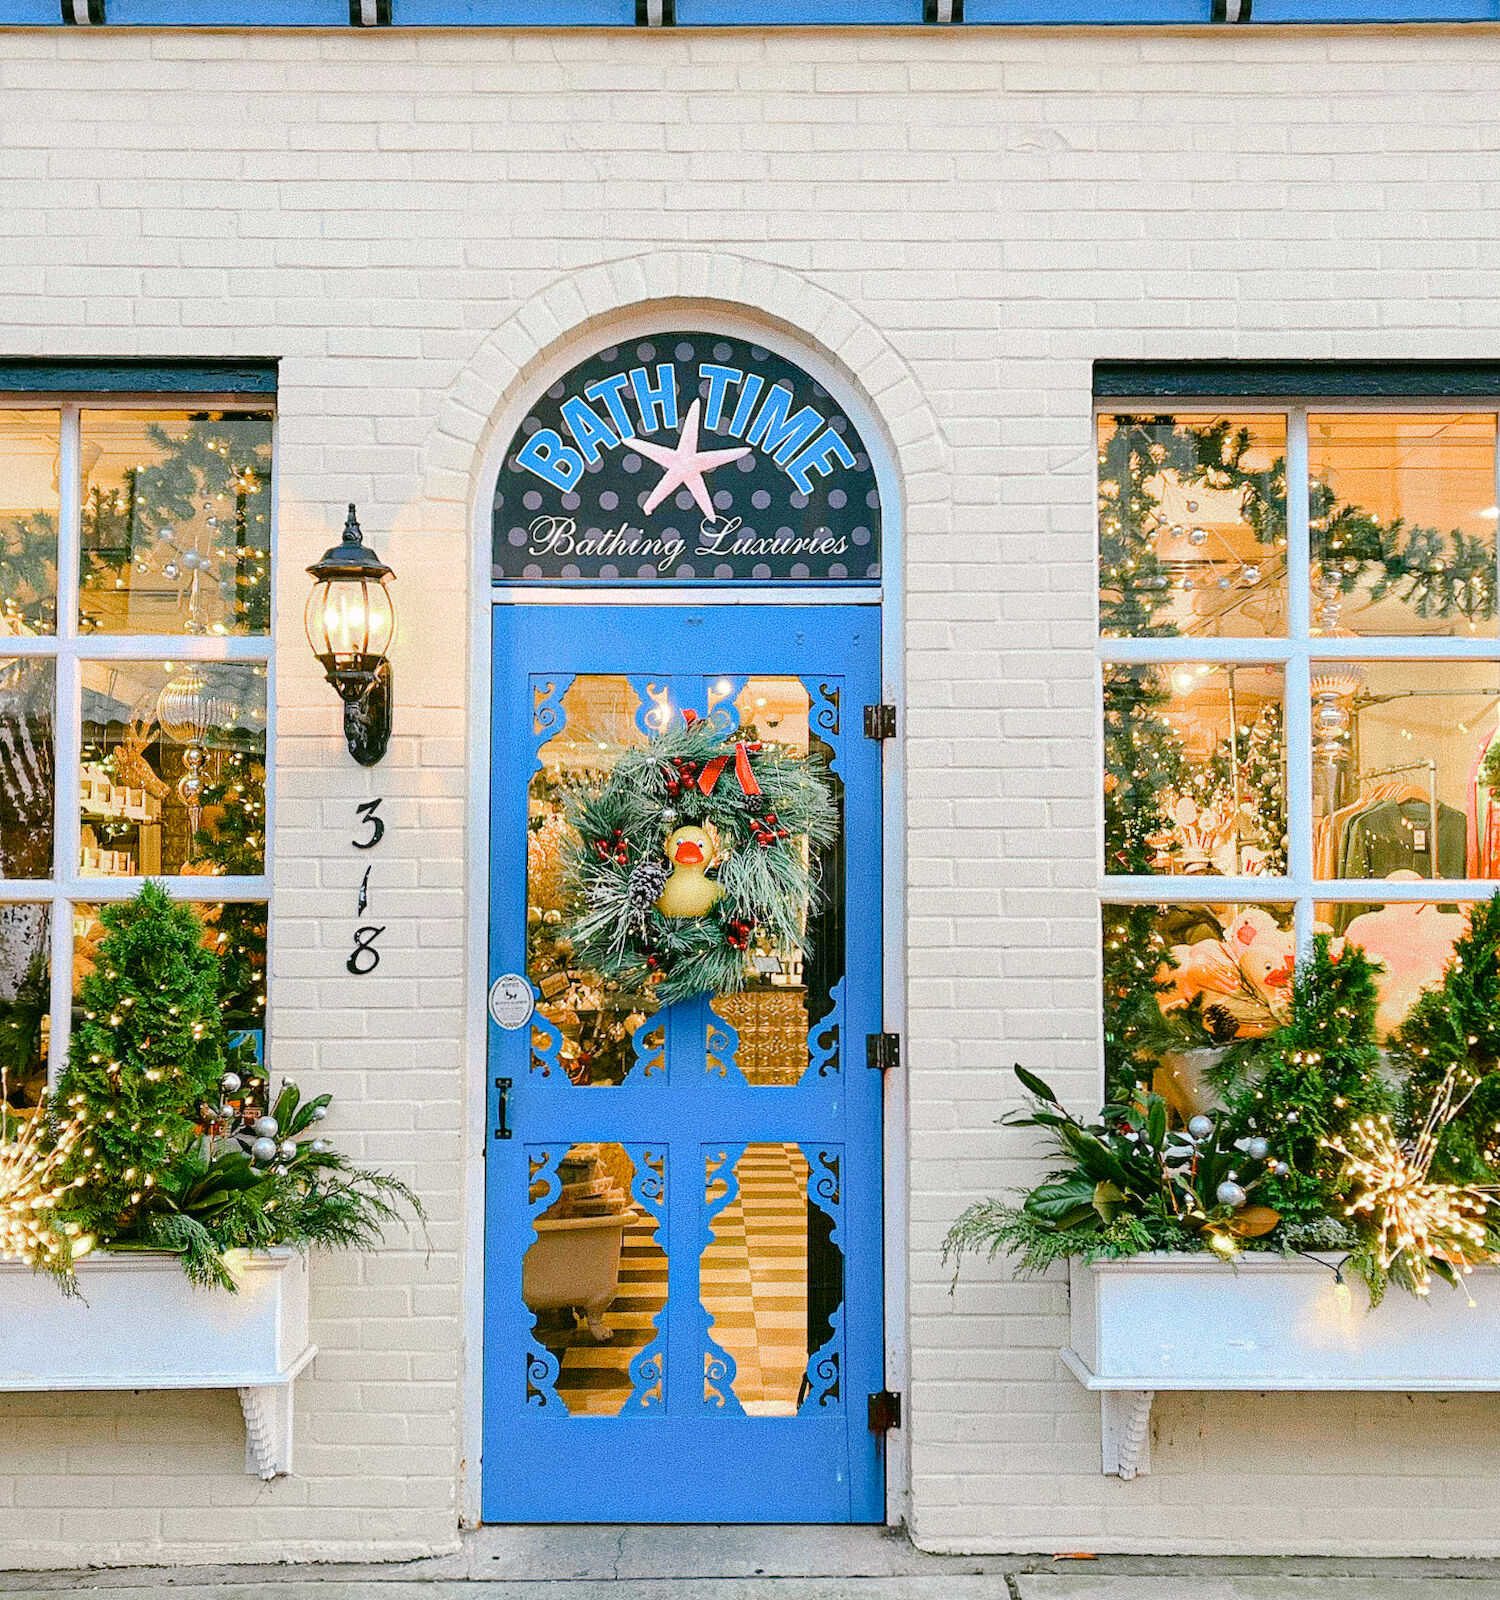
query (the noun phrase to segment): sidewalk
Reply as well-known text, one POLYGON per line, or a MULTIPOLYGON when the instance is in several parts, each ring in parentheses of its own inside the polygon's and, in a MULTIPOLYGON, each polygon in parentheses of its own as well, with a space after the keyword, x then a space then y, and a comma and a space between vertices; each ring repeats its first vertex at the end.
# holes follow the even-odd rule
POLYGON ((1377 1560, 1231 1557, 1195 1558, 1108 1557, 1086 1562, 1055 1562, 1047 1556, 941 1557, 917 1552, 900 1532, 876 1528, 792 1527, 631 1527, 489 1527, 467 1537, 459 1554, 425 1561, 380 1565, 130 1568, 54 1573, 0 1572, 0 1595, 7 1600, 77 1600, 85 1592, 118 1591, 118 1600, 1500 1600, 1500 1561, 1377 1560))

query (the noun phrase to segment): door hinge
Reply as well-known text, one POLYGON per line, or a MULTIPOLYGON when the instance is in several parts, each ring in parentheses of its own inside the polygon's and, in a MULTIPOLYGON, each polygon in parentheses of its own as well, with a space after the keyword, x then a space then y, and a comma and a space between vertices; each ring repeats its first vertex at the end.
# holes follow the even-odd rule
POLYGON ((886 1390, 868 1395, 868 1425, 871 1432, 882 1433, 901 1428, 902 1423, 902 1397, 900 1393, 886 1390))
POLYGON ((885 1072, 900 1067, 900 1036, 895 1033, 882 1032, 867 1035, 867 1065, 870 1069, 885 1072))
POLYGON ((867 738, 879 741, 895 738, 897 729, 896 722, 896 707, 892 704, 882 703, 864 706, 864 731, 867 738))

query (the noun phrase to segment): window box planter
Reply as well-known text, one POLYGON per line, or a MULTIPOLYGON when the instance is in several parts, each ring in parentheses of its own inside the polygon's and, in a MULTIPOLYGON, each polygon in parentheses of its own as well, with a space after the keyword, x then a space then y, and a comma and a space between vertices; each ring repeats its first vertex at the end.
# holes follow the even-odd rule
POLYGON ((1337 1285, 1338 1257, 1295 1259, 1247 1256, 1230 1265, 1207 1256, 1156 1254, 1109 1262, 1070 1262, 1070 1346, 1061 1352, 1063 1361, 1086 1388, 1100 1392, 1103 1406, 1103 1472, 1128 1479, 1150 1470, 1150 1406, 1158 1391, 1500 1391, 1500 1268, 1478 1268, 1458 1291, 1436 1279, 1427 1299, 1393 1288, 1373 1310, 1362 1282, 1351 1278, 1346 1296, 1337 1285))
POLYGON ((53 1280, 20 1263, 0 1262, 0 1392, 234 1388, 238 1390, 247 1430, 246 1471, 267 1480, 292 1470, 293 1381, 317 1352, 309 1340, 308 1278, 306 1258, 288 1249, 234 1257, 232 1264, 240 1288, 236 1294, 193 1287, 174 1256, 151 1253, 97 1253, 77 1264, 81 1298, 64 1296, 53 1280))

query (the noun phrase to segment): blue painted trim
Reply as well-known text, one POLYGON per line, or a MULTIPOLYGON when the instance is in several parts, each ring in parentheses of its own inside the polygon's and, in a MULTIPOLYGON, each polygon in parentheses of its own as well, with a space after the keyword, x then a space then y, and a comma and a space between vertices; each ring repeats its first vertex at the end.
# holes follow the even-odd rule
MULTIPOLYGON (((639 22, 633 0, 442 0, 393 0, 393 24, 398 27, 496 27, 500 28, 633 27, 639 22)), ((109 0, 106 19, 109 26, 257 28, 351 28, 347 0, 109 0)), ((924 24, 922 0, 684 0, 675 7, 678 26, 721 27, 886 27, 924 24)), ((1212 24, 1212 0, 964 0, 962 24, 980 26, 1132 26, 1212 24)), ((1500 0, 1255 0, 1252 25, 1421 25, 1500 21, 1500 0)), ((0 27, 66 26, 56 0, 0 0, 0 27)))
POLYGON ((710 680, 749 671, 798 676, 817 691, 815 720, 845 787, 844 928, 849 939, 838 1064, 806 1074, 796 1086, 750 1087, 739 1073, 707 1072, 708 1002, 694 999, 655 1013, 665 1035, 666 1071, 633 1073, 617 1087, 576 1087, 559 1070, 536 1071, 531 1025, 509 1033, 489 1022, 489 1079, 508 1077, 511 1140, 486 1139, 483 1515, 489 1521, 735 1522, 880 1522, 884 1513, 882 1445, 866 1428, 865 1397, 883 1386, 881 1083, 864 1064, 863 1035, 880 1028, 881 884, 880 746, 862 736, 859 708, 880 694, 880 609, 846 603, 821 606, 497 606, 494 612, 489 977, 525 970, 528 785, 540 745, 562 725, 561 687, 576 673, 610 673, 670 690, 672 704, 706 714, 710 680), (755 1141, 800 1143, 804 1151, 838 1153, 837 1197, 812 1197, 835 1223, 832 1241, 843 1253, 844 1302, 818 1355, 818 1377, 836 1351, 838 1392, 822 1389, 793 1416, 763 1417, 705 1397, 706 1319, 698 1266, 706 1229, 705 1163, 755 1141), (564 1414, 556 1393, 557 1363, 533 1337, 534 1320, 521 1299, 521 1264, 549 1195, 530 1193, 554 1168, 557 1152, 583 1140, 663 1152, 666 1196, 657 1235, 668 1255, 668 1304, 655 1329, 666 1356, 662 1403, 628 1408, 617 1417, 564 1414))
POLYGON ((1146 400, 1336 398, 1400 399, 1493 398, 1500 395, 1500 362, 1483 360, 1427 361, 1319 361, 1315 360, 1166 362, 1100 361, 1093 365, 1093 393, 1096 399, 1146 400))
POLYGON ((277 391, 277 360, 121 359, 0 357, 0 392, 150 393, 275 395, 277 391))

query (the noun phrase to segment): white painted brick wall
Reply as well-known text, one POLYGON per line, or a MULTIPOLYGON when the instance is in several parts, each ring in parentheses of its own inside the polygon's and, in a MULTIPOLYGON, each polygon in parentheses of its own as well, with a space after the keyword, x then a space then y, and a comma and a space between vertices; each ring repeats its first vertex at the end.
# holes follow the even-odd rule
POLYGON ((1098 1475, 1097 1409, 1058 1365, 1066 1290, 971 1266, 952 1292, 937 1241, 970 1196, 1027 1181, 1039 1170, 1025 1135, 997 1130, 1018 1056, 1084 1103, 1097 1093, 1090 364, 1095 357, 1463 357, 1500 351, 1495 29, 1408 30, 345 33, 4 32, 0 42, 0 347, 17 354, 282 355, 278 851, 272 1053, 277 1066, 338 1095, 333 1131, 356 1153, 415 1181, 431 1213, 431 1248, 395 1232, 378 1255, 317 1262, 317 1369, 299 1384, 298 1477, 266 1486, 245 1476, 232 1396, 0 1396, 0 1564, 410 1555, 454 1545, 460 1452, 464 1122, 466 929, 464 643, 470 504, 486 431, 521 369, 585 319, 651 296, 706 297, 763 308, 834 352, 884 416, 904 474, 908 619, 913 1526, 920 1544, 942 1550, 1112 1549, 1500 1553, 1491 1507, 1500 1458, 1499 1400, 1420 1397, 1181 1397, 1160 1402, 1154 1476, 1127 1485, 1098 1475), (401 574, 397 738, 375 774, 353 768, 301 635, 302 568, 335 534, 350 498, 401 574), (377 982, 345 974, 353 803, 380 792, 394 826, 374 858, 388 961, 377 982))

